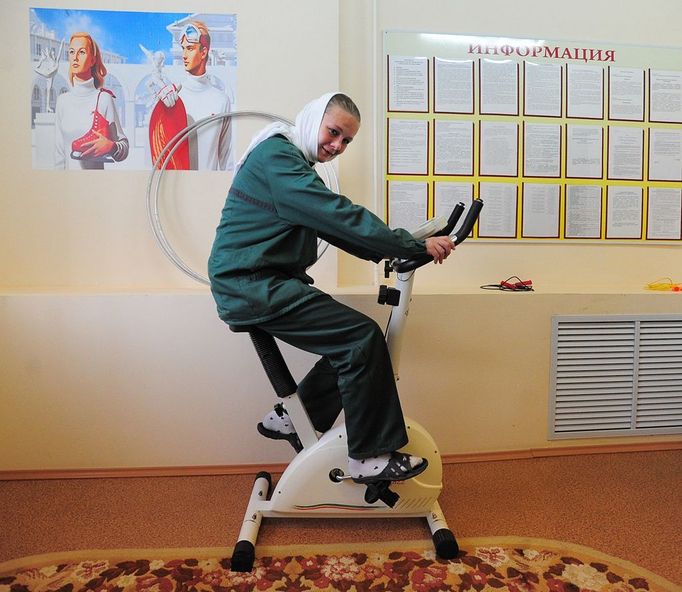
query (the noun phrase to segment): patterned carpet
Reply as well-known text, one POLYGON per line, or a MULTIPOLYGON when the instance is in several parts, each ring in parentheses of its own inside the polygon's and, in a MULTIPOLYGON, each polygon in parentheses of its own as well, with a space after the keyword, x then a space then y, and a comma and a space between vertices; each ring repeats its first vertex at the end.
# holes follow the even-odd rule
POLYGON ((50 592, 105 591, 109 592, 242 591, 388 591, 416 590, 422 592, 448 591, 479 592, 508 590, 512 592, 682 592, 682 588, 638 566, 585 547, 557 541, 514 537, 460 539, 460 555, 456 560, 442 561, 436 558, 430 541, 410 541, 345 545, 257 547, 255 569, 250 573, 230 573, 229 549, 210 548, 196 549, 141 549, 76 551, 28 557, 0 564, 0 592, 50 592))

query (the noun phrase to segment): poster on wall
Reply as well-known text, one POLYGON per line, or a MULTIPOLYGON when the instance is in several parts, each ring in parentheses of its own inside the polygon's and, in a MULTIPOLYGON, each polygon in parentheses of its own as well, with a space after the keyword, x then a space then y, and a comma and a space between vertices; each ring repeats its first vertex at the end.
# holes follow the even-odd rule
POLYGON ((43 8, 30 8, 29 21, 31 92, 32 163, 34 169, 75 170, 148 170, 163 161, 170 170, 231 170, 234 163, 232 145, 234 130, 229 118, 218 118, 199 126, 180 143, 172 143, 175 136, 185 128, 208 117, 236 109, 237 23, 236 14, 197 12, 141 12, 43 8))
POLYGON ((682 48, 641 46, 571 41, 397 31, 385 31, 381 96, 384 114, 381 133, 384 156, 380 161, 385 220, 393 227, 415 228, 434 215, 446 215, 455 191, 486 202, 472 236, 474 240, 631 242, 682 241, 682 48), (406 188, 419 187, 406 201, 406 188))

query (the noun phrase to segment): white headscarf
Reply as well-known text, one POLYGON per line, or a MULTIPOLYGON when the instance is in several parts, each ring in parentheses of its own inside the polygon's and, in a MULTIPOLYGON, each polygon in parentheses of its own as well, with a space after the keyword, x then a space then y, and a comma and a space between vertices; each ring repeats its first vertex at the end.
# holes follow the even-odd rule
POLYGON ((250 153, 258 144, 271 137, 279 134, 284 136, 303 152, 306 159, 310 162, 318 162, 317 158, 319 129, 325 112, 330 99, 339 92, 327 93, 305 105, 297 115, 293 126, 283 122, 275 122, 267 126, 254 136, 248 147, 235 166, 235 175, 250 153))

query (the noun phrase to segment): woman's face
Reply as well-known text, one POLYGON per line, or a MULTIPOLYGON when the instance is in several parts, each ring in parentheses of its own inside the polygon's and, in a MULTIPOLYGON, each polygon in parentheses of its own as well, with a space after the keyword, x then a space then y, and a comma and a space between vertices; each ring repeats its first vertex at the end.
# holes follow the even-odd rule
POLYGON ((68 58, 71 71, 75 77, 84 80, 91 78, 91 69, 94 63, 94 56, 89 43, 84 37, 76 37, 70 42, 68 58))
POLYGON ((360 123, 355 117, 337 105, 332 105, 324 115, 320 127, 318 137, 318 146, 317 157, 319 162, 327 162, 344 152, 349 143, 353 140, 359 129, 360 123))

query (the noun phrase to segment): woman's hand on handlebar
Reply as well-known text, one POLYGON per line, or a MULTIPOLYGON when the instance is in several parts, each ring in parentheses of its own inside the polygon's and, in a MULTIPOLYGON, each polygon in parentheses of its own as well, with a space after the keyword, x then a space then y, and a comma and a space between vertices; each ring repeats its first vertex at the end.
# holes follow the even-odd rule
POLYGON ((433 258, 434 263, 442 263, 449 255, 455 247, 451 239, 447 236, 433 236, 435 237, 430 237, 425 240, 426 248, 427 253, 433 258))

